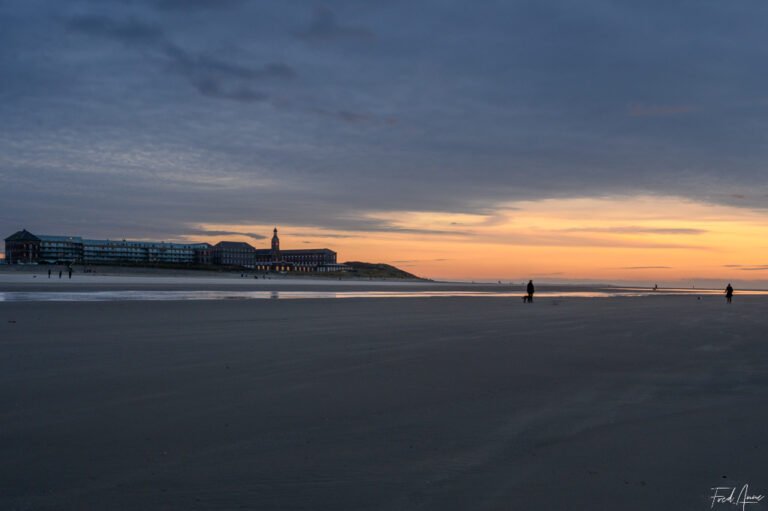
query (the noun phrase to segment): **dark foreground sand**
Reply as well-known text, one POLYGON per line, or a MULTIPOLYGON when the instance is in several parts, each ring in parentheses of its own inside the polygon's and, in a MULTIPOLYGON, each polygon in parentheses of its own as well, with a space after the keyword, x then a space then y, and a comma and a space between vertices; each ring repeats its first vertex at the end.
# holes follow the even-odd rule
MULTIPOLYGON (((768 493, 767 423, 768 415, 768 297, 740 297, 728 308, 721 297, 662 297, 541 300, 531 306, 499 298, 396 299, 184 302, 0 303, 0 509, 177 510, 215 509, 292 510, 709 510, 711 487, 750 484, 751 493, 768 493)), ((766 507, 766 501, 746 508, 755 511, 766 507)), ((714 509, 738 509, 722 503, 714 509)))

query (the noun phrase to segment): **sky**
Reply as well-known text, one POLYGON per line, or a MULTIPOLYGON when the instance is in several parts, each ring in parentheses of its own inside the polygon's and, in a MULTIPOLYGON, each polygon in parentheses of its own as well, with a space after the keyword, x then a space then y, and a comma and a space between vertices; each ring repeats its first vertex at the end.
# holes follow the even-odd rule
POLYGON ((326 0, 0 0, 0 232, 4 237, 24 227, 34 233, 138 239, 216 241, 235 238, 266 248, 273 226, 279 226, 283 248, 330 247, 341 259, 391 263, 427 278, 538 279, 667 282, 768 280, 768 139, 768 4, 762 1, 454 0, 326 0))

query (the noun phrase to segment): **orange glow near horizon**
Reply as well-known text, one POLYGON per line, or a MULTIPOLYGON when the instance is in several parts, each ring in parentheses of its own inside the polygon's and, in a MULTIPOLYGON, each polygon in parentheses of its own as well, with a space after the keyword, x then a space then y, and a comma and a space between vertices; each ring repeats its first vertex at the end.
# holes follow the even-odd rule
MULTIPOLYGON (((332 231, 297 225, 279 226, 282 248, 327 247, 338 251, 340 261, 361 261, 389 263, 420 276, 438 279, 580 279, 615 281, 679 281, 704 278, 742 280, 761 280, 768 277, 768 258, 763 256, 768 248, 768 213, 733 207, 714 205, 671 197, 637 196, 631 197, 562 199, 509 203, 488 215, 478 215, 432 212, 371 213, 364 219, 377 221, 386 228, 379 231, 332 231)), ((273 225, 223 225, 205 224, 196 226, 205 230, 265 233, 265 240, 256 241, 248 237, 227 236, 226 239, 240 239, 258 247, 268 247, 273 225)), ((223 237, 192 236, 186 239, 215 243, 223 237)))

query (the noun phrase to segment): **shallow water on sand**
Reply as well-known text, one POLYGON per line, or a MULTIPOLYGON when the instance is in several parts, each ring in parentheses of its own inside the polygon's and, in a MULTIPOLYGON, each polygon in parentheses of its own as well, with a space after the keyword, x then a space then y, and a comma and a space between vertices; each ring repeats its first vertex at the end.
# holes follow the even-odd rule
MULTIPOLYGON (((522 298, 523 294, 518 291, 223 291, 201 290, 167 291, 104 291, 82 292, 0 292, 0 302, 48 302, 52 301, 75 302, 130 301, 164 301, 292 299, 407 298, 453 297, 514 298, 522 298)), ((536 298, 598 298, 655 296, 670 295, 719 295, 724 293, 719 290, 667 289, 654 292, 646 289, 624 288, 607 289, 586 291, 541 291, 536 293, 536 298)), ((768 295, 768 291, 743 291, 738 295, 768 295)))

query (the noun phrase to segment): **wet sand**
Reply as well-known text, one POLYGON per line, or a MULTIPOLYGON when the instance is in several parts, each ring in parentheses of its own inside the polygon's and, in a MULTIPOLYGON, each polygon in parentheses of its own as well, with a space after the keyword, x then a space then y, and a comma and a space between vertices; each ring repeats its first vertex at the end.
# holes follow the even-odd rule
MULTIPOLYGON (((505 281, 497 282, 457 282, 410 279, 370 279, 345 276, 340 278, 293 274, 268 274, 266 279, 263 274, 244 273, 243 277, 236 273, 199 272, 176 270, 146 270, 150 273, 141 273, 139 268, 129 272, 117 267, 111 271, 92 274, 74 273, 71 280, 65 272, 62 278, 58 278, 58 271, 52 272, 52 276, 48 278, 46 266, 25 267, 21 270, 0 266, 0 292, 58 292, 79 293, 83 292, 164 291, 182 292, 189 291, 222 291, 245 292, 253 291, 314 292, 411 292, 415 291, 434 292, 479 292, 524 294, 526 283, 505 281)), ((556 292, 587 292, 605 290, 611 292, 620 291, 625 288, 609 285, 537 284, 537 293, 556 292)), ((642 292, 650 292, 652 288, 646 287, 642 292)), ((660 293, 671 291, 663 288, 660 293)))
POLYGON ((532 305, 500 298, 357 299, 339 300, 47 303, 0 303, 0 509, 438 510, 587 509, 657 510, 710 509, 710 487, 750 485, 751 492, 767 494, 765 428, 768 399, 767 297, 737 296, 731 307, 720 297, 657 296, 644 298, 541 299, 532 305))
POLYGON ((437 283, 419 279, 372 280, 346 276, 341 278, 335 277, 292 274, 273 274, 247 273, 218 272, 173 270, 129 269, 116 268, 92 273, 75 272, 70 280, 65 270, 60 279, 56 268, 49 279, 46 266, 25 267, 21 270, 0 266, 0 291, 73 291, 77 292, 110 291, 170 291, 193 290, 211 291, 244 290, 354 290, 399 288, 416 290, 447 286, 451 288, 466 285, 459 283, 437 283))

